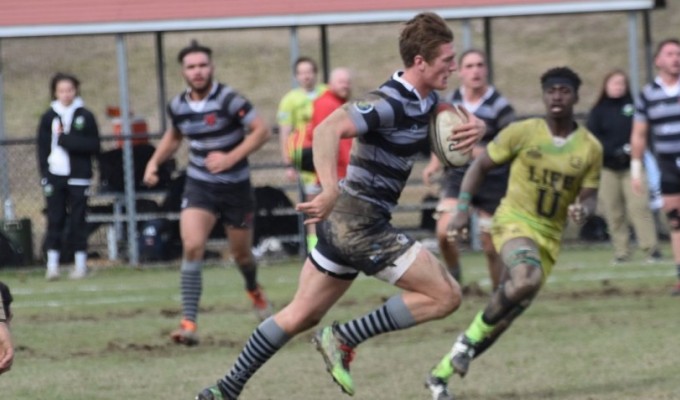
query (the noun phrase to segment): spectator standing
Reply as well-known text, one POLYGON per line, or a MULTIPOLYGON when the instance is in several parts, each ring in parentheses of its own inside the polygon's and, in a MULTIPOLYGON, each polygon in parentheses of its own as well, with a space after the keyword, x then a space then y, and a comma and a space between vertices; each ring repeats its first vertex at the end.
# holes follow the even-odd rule
MULTIPOLYGON (((308 126, 311 120, 314 100, 320 96, 325 90, 326 86, 322 84, 317 84, 318 68, 316 62, 308 57, 299 57, 294 64, 294 74, 299 87, 293 89, 286 94, 280 102, 277 117, 279 131, 282 159, 286 167, 286 175, 289 180, 298 182, 306 200, 311 200, 320 190, 312 165, 311 154, 312 139, 308 132, 308 126)), ((307 225, 307 248, 310 252, 317 240, 314 225, 307 225)))
MULTIPOLYGON (((351 74, 348 68, 335 68, 331 73, 327 90, 318 98, 314 101, 312 117, 309 127, 310 137, 316 127, 328 116, 336 109, 348 101, 351 95, 351 74)), ((353 142, 353 138, 342 138, 339 145, 339 149, 337 169, 337 174, 339 180, 345 177, 350 158, 350 154, 353 142)))
POLYGON ((663 40, 657 47, 654 59, 658 74, 654 81, 644 86, 637 100, 631 139, 631 181, 634 192, 643 193, 643 156, 649 137, 661 172, 661 188, 663 203, 663 208, 666 213, 670 229, 672 250, 677 272, 677 282, 671 294, 680 296, 680 40, 674 38, 663 40))
MULTIPOLYGON (((649 206, 649 195, 646 184, 643 184, 639 193, 633 193, 630 176, 630 138, 635 110, 627 76, 622 70, 614 70, 605 76, 600 95, 588 117, 587 127, 598 139, 603 147, 603 165, 599 192, 614 250, 614 262, 618 264, 630 261, 629 219, 633 226, 638 245, 646 254, 649 261, 657 261, 661 258, 653 215, 649 206)), ((646 181, 644 173, 640 178, 646 181)))
POLYGON ((56 73, 49 84, 53 101, 48 110, 42 115, 37 133, 39 170, 41 175, 41 183, 47 206, 47 233, 45 247, 47 251, 46 279, 51 281, 59 278, 59 260, 65 245, 64 234, 65 223, 69 220, 69 238, 74 249, 75 266, 69 277, 73 279, 83 279, 87 274, 87 231, 86 226, 87 190, 91 182, 92 174, 92 159, 100 150, 99 130, 94 115, 85 108, 79 92, 80 82, 73 74, 56 73))

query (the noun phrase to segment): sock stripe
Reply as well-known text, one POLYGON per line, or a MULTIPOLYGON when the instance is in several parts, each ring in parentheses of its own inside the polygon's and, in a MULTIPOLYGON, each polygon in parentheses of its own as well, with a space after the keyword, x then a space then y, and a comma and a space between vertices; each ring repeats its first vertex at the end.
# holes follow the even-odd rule
POLYGON ((202 273, 200 269, 194 270, 182 270, 181 273, 180 291, 182 300, 183 318, 195 322, 197 319, 198 310, 202 291, 202 273))
POLYGON ((412 319, 410 313, 401 300, 401 299, 389 301, 379 308, 362 317, 337 326, 336 331, 344 342, 353 347, 374 336, 392 331, 409 327, 411 323, 404 326, 400 326, 390 312, 390 306, 395 312, 408 313, 407 318, 401 318, 404 320, 412 319), (394 308, 397 303, 399 308, 394 308))
POLYGON ((262 365, 278 351, 289 339, 288 335, 277 325, 273 318, 269 318, 260 324, 250 337, 234 364, 226 376, 220 379, 217 384, 223 392, 227 393, 229 397, 235 399, 239 396, 245 385, 248 381, 262 365))

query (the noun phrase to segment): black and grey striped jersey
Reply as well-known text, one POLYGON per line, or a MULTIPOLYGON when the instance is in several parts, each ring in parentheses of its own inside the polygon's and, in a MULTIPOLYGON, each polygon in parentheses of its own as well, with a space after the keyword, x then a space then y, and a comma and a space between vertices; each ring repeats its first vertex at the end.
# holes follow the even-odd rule
POLYGON ((249 101, 229 86, 216 83, 208 96, 200 102, 191 101, 188 96, 188 91, 173 98, 168 106, 168 113, 174 127, 189 140, 189 164, 187 170, 187 176, 196 180, 213 183, 236 183, 248 180, 250 176, 247 157, 241 160, 228 170, 214 174, 208 171, 205 166, 205 157, 212 151, 219 151, 228 152, 240 144, 244 140, 247 126, 256 118, 256 112, 249 101))
POLYGON ((341 185, 348 194, 378 205, 389 211, 395 206, 409 176, 417 154, 428 150, 428 124, 430 114, 439 99, 437 94, 433 92, 421 100, 414 89, 406 82, 401 80, 398 72, 377 90, 370 93, 362 99, 352 102, 346 109, 357 130, 358 135, 352 148, 347 174, 341 185))
POLYGON ((657 154, 664 155, 680 155, 680 92, 679 88, 670 88, 669 92, 662 86, 659 77, 655 81, 644 86, 636 102, 636 109, 634 120, 640 122, 647 122, 654 150, 657 154))
MULTIPOLYGON (((500 131, 516 119, 516 115, 514 110, 508 100, 499 93, 493 86, 489 86, 481 101, 477 107, 472 107, 464 101, 462 88, 458 88, 446 97, 446 101, 455 105, 460 105, 464 107, 478 118, 484 121, 486 125, 486 132, 480 141, 480 145, 485 145, 493 140, 500 131)), ((497 168, 490 171, 488 175, 495 175, 506 174, 509 170, 509 165, 504 168, 497 168)), ((466 165, 466 166, 455 168, 458 173, 464 173, 471 162, 466 165)))
POLYGON ((480 103, 474 110, 463 100, 463 92, 461 88, 455 90, 445 99, 452 104, 464 106, 478 118, 484 121, 487 128, 485 134, 480 140, 480 144, 486 145, 505 127, 516 119, 515 112, 508 100, 501 95, 494 87, 489 86, 480 103))

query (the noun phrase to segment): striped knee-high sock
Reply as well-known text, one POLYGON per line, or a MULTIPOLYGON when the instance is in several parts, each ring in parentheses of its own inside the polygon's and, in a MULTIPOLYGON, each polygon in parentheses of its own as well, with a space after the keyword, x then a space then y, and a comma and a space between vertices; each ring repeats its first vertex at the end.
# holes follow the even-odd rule
POLYGON ((217 384, 222 392, 226 394, 231 398, 236 399, 239 395, 247 382, 262 365, 282 347, 290 338, 275 321, 272 316, 261 323, 248 340, 244 348, 240 354, 236 362, 226 376, 219 380, 217 384))
POLYGON ((397 295, 392 297, 384 304, 379 308, 362 317, 337 326, 336 332, 345 343, 354 348, 364 341, 374 336, 392 331, 404 329, 411 327, 416 323, 410 311, 405 304, 401 295, 397 295))
POLYGON ((191 261, 183 259, 181 267, 181 280, 180 284, 181 290, 182 307, 183 319, 195 322, 197 321, 197 316, 200 299, 202 292, 202 261, 191 261))

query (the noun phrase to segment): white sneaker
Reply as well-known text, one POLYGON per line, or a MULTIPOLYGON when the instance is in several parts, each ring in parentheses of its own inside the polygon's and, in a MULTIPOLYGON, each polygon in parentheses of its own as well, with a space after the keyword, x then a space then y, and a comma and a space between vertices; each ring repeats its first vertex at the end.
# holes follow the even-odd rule
POLYGON ((89 270, 87 269, 75 269, 70 272, 69 277, 70 279, 74 280, 78 280, 86 278, 89 274, 89 270))
POLYGON ((59 279, 60 277, 60 273, 58 269, 49 269, 46 271, 45 278, 48 281, 55 281, 59 279))

